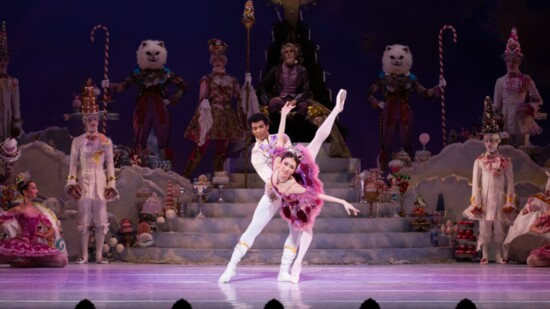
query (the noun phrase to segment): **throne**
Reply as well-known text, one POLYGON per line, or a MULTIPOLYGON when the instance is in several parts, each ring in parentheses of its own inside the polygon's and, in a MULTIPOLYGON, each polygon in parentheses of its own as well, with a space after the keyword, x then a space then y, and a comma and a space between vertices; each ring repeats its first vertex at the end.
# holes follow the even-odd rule
MULTIPOLYGON (((280 117, 269 113, 268 105, 270 99, 279 95, 276 91, 273 79, 273 68, 280 64, 281 60, 280 50, 285 43, 293 43, 298 46, 301 52, 298 56, 298 62, 306 69, 308 78, 307 101, 308 108, 307 117, 296 117, 295 113, 291 113, 287 121, 287 133, 293 142, 308 142, 312 140, 317 128, 329 114, 334 105, 331 99, 331 91, 325 85, 325 72, 319 64, 317 52, 319 47, 311 41, 309 36, 310 32, 308 27, 299 21, 293 26, 287 21, 281 21, 273 25, 273 42, 266 52, 266 63, 257 92, 260 103, 260 109, 270 120, 270 133, 277 133, 280 117)), ((342 134, 345 130, 337 121, 329 136, 331 157, 350 157, 350 153, 342 134)))

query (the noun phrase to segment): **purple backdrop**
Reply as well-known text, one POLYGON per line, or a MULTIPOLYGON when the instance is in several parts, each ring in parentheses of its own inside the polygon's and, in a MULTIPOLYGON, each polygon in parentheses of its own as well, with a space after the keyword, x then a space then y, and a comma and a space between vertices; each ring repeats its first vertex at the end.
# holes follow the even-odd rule
MULTIPOLYGON (((544 100, 550 97, 549 63, 545 54, 547 42, 541 42, 544 29, 550 29, 550 5, 540 1, 519 1, 515 5, 505 1, 392 1, 384 4, 359 0, 334 1, 319 0, 317 5, 303 9, 303 20, 310 25, 312 39, 320 46, 319 61, 328 73, 327 84, 335 96, 339 88, 349 89, 346 109, 339 119, 349 130, 348 142, 353 156, 363 159, 363 167, 373 166, 378 152, 378 132, 377 113, 365 102, 365 93, 379 72, 381 55, 386 45, 397 43, 409 45, 414 56, 413 71, 424 85, 430 87, 436 84, 439 72, 437 34, 443 24, 453 24, 458 32, 458 44, 453 44, 449 32, 445 37, 445 68, 447 83, 447 130, 470 127, 481 119, 483 97, 493 94, 494 81, 506 71, 500 56, 511 28, 517 25, 523 50, 527 56, 521 70, 532 75, 544 100)), ((80 126, 64 122, 62 115, 71 111, 72 93, 77 91, 88 76, 99 82, 103 74, 104 35, 96 32, 96 43, 91 44, 89 37, 91 28, 98 23, 110 28, 110 81, 119 82, 126 78, 136 66, 135 51, 143 39, 164 39, 168 50, 167 66, 187 82, 190 89, 177 106, 170 106, 172 125, 171 142, 175 152, 175 171, 180 173, 193 145, 181 137, 197 106, 199 79, 211 69, 206 41, 214 36, 228 42, 228 72, 243 80, 245 68, 245 31, 240 22, 244 1, 209 0, 197 1, 126 1, 118 0, 74 1, 29 1, 5 0, 0 3, 0 19, 7 22, 9 48, 13 54, 8 72, 20 80, 21 99, 24 128, 27 132, 39 130, 49 126, 70 126, 73 135, 80 134, 80 126)), ((267 1, 255 1, 257 22, 251 33, 251 69, 255 85, 264 66, 264 52, 271 42, 271 24, 277 21, 276 7, 267 1)), ((412 105, 416 115, 416 135, 427 131, 433 137, 427 148, 436 154, 441 148, 441 114, 439 101, 414 98, 412 105)), ((131 145, 131 119, 137 91, 133 88, 115 97, 114 111, 120 113, 121 120, 109 123, 108 133, 117 144, 131 145)), ((200 171, 212 172, 211 150, 201 165, 200 171)), ((532 139, 535 144, 547 145, 550 134, 546 132, 532 139)), ((421 148, 419 142, 415 140, 415 149, 421 148)), ((547 121, 540 124, 548 129, 547 121)))

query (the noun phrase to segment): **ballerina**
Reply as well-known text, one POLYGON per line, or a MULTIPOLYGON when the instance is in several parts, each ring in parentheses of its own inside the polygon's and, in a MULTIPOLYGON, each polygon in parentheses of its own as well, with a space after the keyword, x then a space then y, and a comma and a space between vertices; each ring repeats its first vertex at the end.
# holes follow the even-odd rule
POLYGON ((311 243, 313 235, 313 228, 315 220, 322 208, 324 201, 341 204, 350 216, 352 212, 356 217, 359 210, 345 200, 324 194, 322 182, 318 178, 319 169, 314 159, 319 150, 317 143, 313 142, 306 147, 301 145, 288 149, 283 148, 282 138, 284 134, 287 114, 295 107, 288 102, 281 110, 281 121, 279 126, 277 148, 274 154, 273 171, 267 190, 271 191, 281 199, 281 216, 290 223, 291 228, 300 231, 297 257, 293 264, 291 274, 284 276, 281 281, 290 281, 298 284, 302 266, 302 261, 311 243))
POLYGON ((35 182, 28 180, 22 179, 18 177, 17 184, 17 189, 24 198, 20 205, 14 207, 0 215, 0 224, 15 219, 20 227, 20 232, 15 237, 0 241, 0 264, 10 263, 14 266, 25 267, 65 267, 68 262, 64 244, 58 230, 57 223, 50 220, 56 221, 54 214, 47 214, 46 211, 39 206, 34 204, 32 200, 37 197, 38 190, 35 182))

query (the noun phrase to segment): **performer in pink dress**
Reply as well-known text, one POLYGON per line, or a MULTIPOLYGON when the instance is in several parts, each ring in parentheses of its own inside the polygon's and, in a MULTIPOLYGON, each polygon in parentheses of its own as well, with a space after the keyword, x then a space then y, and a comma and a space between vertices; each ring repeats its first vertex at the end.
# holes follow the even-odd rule
POLYGON ((358 215, 359 210, 345 200, 324 194, 322 182, 318 178, 319 169, 314 159, 310 154, 308 148, 301 145, 288 149, 283 148, 284 144, 283 139, 287 115, 295 107, 289 102, 281 109, 281 120, 278 133, 277 148, 273 156, 273 173, 266 189, 282 199, 281 216, 290 223, 293 228, 301 231, 297 257, 294 262, 291 273, 284 281, 299 282, 303 259, 311 243, 313 235, 313 226, 316 218, 322 209, 324 201, 342 204, 348 214, 358 215))
POLYGON ((64 267, 68 264, 67 256, 63 254, 64 244, 62 248, 57 248, 56 237, 55 222, 51 222, 47 216, 31 200, 37 196, 38 190, 36 185, 33 181, 23 179, 17 183, 17 189, 24 198, 20 205, 14 207, 0 215, 0 224, 10 220, 16 220, 20 228, 20 232, 15 237, 0 241, 0 264, 11 263, 15 266, 36 267, 64 267))

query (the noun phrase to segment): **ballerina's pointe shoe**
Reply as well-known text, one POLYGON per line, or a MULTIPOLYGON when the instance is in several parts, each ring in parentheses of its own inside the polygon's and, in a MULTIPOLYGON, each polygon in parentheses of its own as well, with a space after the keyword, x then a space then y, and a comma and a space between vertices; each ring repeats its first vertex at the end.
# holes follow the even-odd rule
POLYGON ((348 92, 344 89, 340 89, 340 90, 336 98, 336 103, 335 108, 338 112, 342 112, 344 108, 344 104, 346 99, 347 93, 348 92))
POLYGON ((290 281, 295 284, 299 283, 301 270, 302 270, 302 265, 300 264, 294 264, 292 268, 291 280, 290 281))
POLYGON ((236 274, 236 265, 229 263, 226 269, 223 274, 222 274, 218 280, 219 283, 226 283, 230 281, 236 274))
POLYGON ((480 264, 484 265, 487 264, 488 264, 488 259, 487 258, 483 258, 480 260, 480 264))
POLYGON ((288 272, 284 271, 280 271, 278 275, 278 281, 281 282, 291 282, 292 277, 291 276, 288 272))

